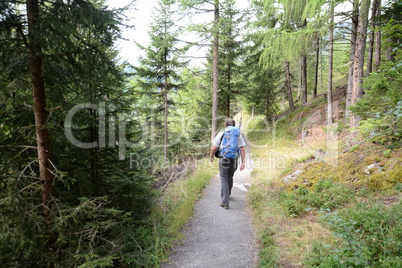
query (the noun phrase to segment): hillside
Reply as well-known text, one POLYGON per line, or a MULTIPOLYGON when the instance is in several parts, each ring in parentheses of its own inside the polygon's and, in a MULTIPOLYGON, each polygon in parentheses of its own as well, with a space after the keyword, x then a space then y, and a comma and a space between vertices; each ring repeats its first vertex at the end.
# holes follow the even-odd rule
POLYGON ((255 163, 259 163, 254 170, 254 180, 250 190, 249 201, 259 233, 261 244, 259 267, 307 267, 311 266, 330 267, 371 267, 380 265, 384 267, 402 267, 401 243, 402 239, 402 208, 401 204, 402 192, 402 150, 398 142, 384 143, 365 137, 358 132, 352 135, 344 122, 343 113, 345 100, 344 88, 339 88, 334 96, 336 123, 329 126, 326 123, 326 96, 322 95, 299 108, 295 112, 282 115, 275 123, 269 122, 268 133, 259 132, 267 122, 261 117, 249 118, 248 135, 251 143, 261 145, 252 147, 255 163))

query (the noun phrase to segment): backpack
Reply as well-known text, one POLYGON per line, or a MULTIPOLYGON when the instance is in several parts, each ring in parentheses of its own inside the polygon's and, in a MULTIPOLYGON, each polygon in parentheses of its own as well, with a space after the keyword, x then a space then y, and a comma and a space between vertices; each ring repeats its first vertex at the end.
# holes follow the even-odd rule
POLYGON ((220 153, 222 157, 235 159, 239 156, 238 139, 240 135, 240 129, 236 127, 230 126, 225 129, 222 140, 221 141, 221 145, 222 149, 221 149, 220 153))

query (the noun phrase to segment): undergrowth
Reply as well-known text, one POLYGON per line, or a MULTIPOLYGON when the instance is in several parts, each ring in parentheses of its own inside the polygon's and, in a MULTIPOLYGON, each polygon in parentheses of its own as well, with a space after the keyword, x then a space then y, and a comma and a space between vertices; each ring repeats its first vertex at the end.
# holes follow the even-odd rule
POLYGON ((402 267, 402 206, 401 202, 390 207, 386 207, 380 202, 359 202, 355 206, 331 213, 323 214, 321 220, 329 229, 333 231, 332 235, 334 243, 330 244, 326 244, 319 241, 314 241, 312 253, 306 259, 306 264, 310 266, 329 267, 402 267))
MULTIPOLYGON (((305 125, 305 116, 317 110, 323 102, 317 101, 310 107, 306 107, 283 117, 277 122, 267 124, 263 118, 254 116, 251 126, 257 129, 247 132, 252 143, 258 143, 260 147, 252 147, 253 161, 260 164, 269 157, 268 165, 255 165, 253 173, 253 183, 248 196, 261 244, 258 267, 310 267, 314 266, 325 267, 402 267, 402 209, 401 205, 402 189, 402 150, 396 143, 400 144, 393 131, 390 135, 389 128, 383 128, 381 139, 391 137, 391 142, 385 142, 370 138, 356 146, 348 148, 346 140, 342 140, 348 130, 341 122, 338 127, 323 128, 326 133, 337 130, 337 142, 341 144, 328 154, 328 144, 317 143, 309 147, 296 141, 305 125), (267 130, 268 125, 269 132, 259 132, 258 127, 267 130), (281 180, 285 176, 290 176, 288 180, 281 180), (317 157, 314 152, 322 152, 317 157), (297 175, 291 175, 297 170, 297 175)), ((395 113, 396 123, 391 126, 399 126, 400 115, 395 113)), ((366 130, 364 121, 362 130, 366 130)))
POLYGON ((296 190, 288 192, 286 191, 281 191, 279 199, 281 203, 291 217, 296 217, 301 216, 313 210, 324 211, 330 211, 334 209, 342 207, 345 204, 353 200, 354 196, 354 191, 348 187, 338 182, 334 182, 331 178, 327 179, 320 179, 314 189, 309 189, 301 185, 296 190))
POLYGON ((200 196, 212 177, 216 172, 217 168, 212 166, 208 160, 202 160, 197 163, 197 167, 191 175, 181 178, 170 184, 162 194, 156 199, 154 204, 150 210, 150 214, 138 228, 124 230, 126 235, 124 238, 125 252, 129 252, 121 258, 131 267, 158 267, 166 261, 167 257, 175 242, 182 238, 182 229, 184 225, 191 218, 193 211, 193 207, 196 201, 200 196))

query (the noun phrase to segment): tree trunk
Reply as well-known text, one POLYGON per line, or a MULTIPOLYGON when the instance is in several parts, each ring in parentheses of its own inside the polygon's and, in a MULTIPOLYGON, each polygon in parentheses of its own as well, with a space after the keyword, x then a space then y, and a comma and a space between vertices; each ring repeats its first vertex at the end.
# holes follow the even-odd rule
POLYGON ((306 104, 307 102, 307 55, 303 55, 302 58, 302 100, 301 100, 303 104, 306 104))
POLYGON ((219 79, 218 62, 219 44, 219 0, 215 0, 214 21, 214 28, 213 32, 214 36, 213 45, 213 88, 212 111, 212 124, 211 137, 211 141, 213 140, 216 134, 217 130, 217 111, 218 101, 219 79))
POLYGON ((375 55, 374 59, 373 72, 377 72, 381 63, 381 23, 380 19, 381 13, 381 0, 376 0, 377 2, 375 14, 375 19, 376 17, 375 24, 375 28, 374 45, 375 55))
POLYGON ((292 90, 290 76, 290 71, 289 62, 287 61, 285 62, 286 80, 286 86, 290 110, 293 111, 295 110, 292 93, 292 90))
POLYGON ((165 62, 164 79, 164 93, 163 91, 164 97, 164 151, 163 149, 164 157, 164 162, 167 163, 168 161, 168 154, 167 150, 168 146, 168 73, 166 67, 167 63, 168 64, 167 59, 167 55, 166 51, 164 57, 165 62))
POLYGON ((29 35, 30 45, 29 55, 32 84, 34 107, 36 132, 38 155, 40 178, 42 185, 42 200, 45 206, 44 209, 45 218, 49 216, 49 210, 45 207, 53 193, 53 181, 52 166, 50 160, 50 141, 49 132, 47 126, 47 121, 49 113, 46 109, 46 97, 43 73, 42 72, 42 53, 41 42, 39 36, 39 7, 38 0, 27 0, 26 4, 27 8, 29 35))
POLYGON ((368 51, 367 64, 366 77, 368 77, 372 71, 373 69, 373 58, 374 50, 375 36, 377 21, 379 19, 377 16, 377 5, 379 5, 378 0, 373 0, 372 7, 371 24, 371 30, 369 36, 369 47, 367 53, 368 51))
MULTIPOLYGON (((361 5, 358 27, 357 31, 356 48, 354 60, 353 79, 353 88, 352 92, 351 105, 355 104, 358 100, 358 99, 362 97, 363 93, 362 83, 364 63, 364 58, 366 43, 367 29, 368 19, 368 15, 370 7, 370 0, 362 0, 361 5)), ((356 115, 352 115, 350 119, 350 123, 353 128, 357 127, 360 120, 356 115)))
POLYGON ((354 0, 353 5, 354 6, 353 10, 353 14, 351 18, 352 19, 351 40, 350 59, 350 63, 348 77, 347 96, 346 100, 345 119, 349 120, 351 112, 350 113, 349 106, 351 105, 353 86, 353 79, 354 61, 356 46, 357 30, 359 15, 359 4, 358 6, 359 1, 358 0, 354 0))
POLYGON ((313 91, 313 98, 316 98, 317 96, 318 82, 319 64, 319 56, 320 48, 319 50, 320 41, 320 37, 317 38, 316 47, 316 53, 315 70, 314 86, 313 91))
POLYGON ((327 123, 328 125, 333 123, 333 99, 332 91, 333 69, 333 47, 334 39, 333 41, 334 31, 334 5, 332 1, 331 0, 330 14, 330 18, 329 39, 329 61, 328 78, 328 82, 327 103, 327 123))
POLYGON ((227 82, 228 84, 227 89, 228 87, 227 94, 227 108, 226 106, 227 112, 226 110, 227 117, 230 117, 230 112, 231 90, 231 65, 229 61, 228 66, 228 71, 227 82))
MULTIPOLYGON (((96 187, 97 167, 96 162, 97 148, 95 147, 91 149, 90 164, 90 181, 96 190, 98 188, 96 187)), ((88 89, 90 102, 93 103, 94 101, 93 96, 94 98, 93 86, 92 82, 93 76, 93 69, 94 65, 92 59, 92 53, 88 53, 88 57, 87 60, 89 64, 88 74, 87 78, 88 82, 88 89)), ((97 127, 96 119, 96 112, 94 109, 90 109, 90 114, 91 122, 89 131, 90 137, 90 142, 93 142, 99 139, 96 138, 97 127)), ((90 31, 87 36, 88 40, 91 40, 91 36, 90 31)))
MULTIPOLYGON (((38 0, 26 0, 26 7, 28 20, 29 42, 29 57, 34 106, 35 123, 36 131, 37 149, 39 168, 39 177, 42 189, 42 195, 43 213, 48 229, 51 229, 50 208, 50 202, 53 195, 54 195, 53 182, 54 177, 52 172, 53 168, 51 161, 50 138, 47 123, 49 113, 46 109, 46 98, 45 87, 42 64, 42 49, 40 37, 40 17, 38 0)), ((52 234, 48 241, 48 248, 51 249, 56 239, 56 235, 52 234)))
POLYGON ((303 81, 302 75, 303 77, 303 62, 302 58, 300 58, 299 65, 299 74, 298 87, 296 103, 298 101, 302 101, 302 99, 303 81))
MULTIPOLYGON (((387 41, 388 45, 387 54, 387 60, 390 61, 394 62, 396 53, 395 49, 400 46, 401 42, 400 38, 396 36, 396 35, 395 31, 388 39, 387 41)), ((402 19, 402 6, 400 2, 401 1, 387 1, 392 3, 389 9, 389 14, 390 18, 388 18, 395 21, 391 24, 395 26, 398 22, 399 24, 402 19)))

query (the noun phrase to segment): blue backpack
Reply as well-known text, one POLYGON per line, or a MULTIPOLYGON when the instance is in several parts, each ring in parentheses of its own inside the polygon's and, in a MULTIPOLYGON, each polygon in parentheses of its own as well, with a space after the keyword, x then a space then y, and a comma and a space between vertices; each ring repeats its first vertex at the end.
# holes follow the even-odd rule
POLYGON ((224 132, 223 137, 221 144, 222 148, 221 153, 222 157, 235 159, 239 156, 238 139, 240 135, 240 129, 236 127, 230 126, 226 128, 224 132))

